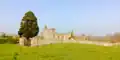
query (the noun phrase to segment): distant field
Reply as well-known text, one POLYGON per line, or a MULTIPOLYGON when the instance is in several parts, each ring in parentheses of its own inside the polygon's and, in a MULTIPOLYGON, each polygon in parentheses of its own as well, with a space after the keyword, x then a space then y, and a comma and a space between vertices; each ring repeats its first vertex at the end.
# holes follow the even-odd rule
POLYGON ((120 60, 120 47, 109 47, 99 46, 93 45, 79 44, 75 43, 77 44, 71 43, 67 43, 63 44, 56 44, 46 45, 38 47, 22 47, 12 44, 1 44, 0 47, 0 60, 14 60, 12 59, 16 56, 14 56, 15 52, 18 53, 17 58, 17 60, 120 60))

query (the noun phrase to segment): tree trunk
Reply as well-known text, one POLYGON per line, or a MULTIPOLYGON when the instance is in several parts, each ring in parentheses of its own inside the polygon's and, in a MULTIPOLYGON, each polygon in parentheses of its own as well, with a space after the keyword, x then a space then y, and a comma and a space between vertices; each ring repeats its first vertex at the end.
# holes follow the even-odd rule
POLYGON ((30 39, 26 39, 25 45, 28 46, 32 45, 31 44, 30 45, 31 41, 30 39))

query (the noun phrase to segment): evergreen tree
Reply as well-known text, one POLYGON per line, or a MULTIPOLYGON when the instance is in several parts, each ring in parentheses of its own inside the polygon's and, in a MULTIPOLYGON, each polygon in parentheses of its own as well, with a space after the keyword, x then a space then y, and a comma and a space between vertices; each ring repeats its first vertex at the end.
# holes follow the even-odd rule
POLYGON ((71 36, 72 37, 74 37, 74 33, 72 29, 71 36))
POLYGON ((19 31, 18 30, 18 34, 21 38, 22 36, 27 38, 27 39, 37 36, 38 32, 39 32, 39 28, 37 23, 37 19, 33 12, 32 11, 28 11, 28 13, 27 11, 22 19, 19 31))
POLYGON ((69 39, 74 39, 75 38, 73 29, 72 32, 71 31, 69 39))

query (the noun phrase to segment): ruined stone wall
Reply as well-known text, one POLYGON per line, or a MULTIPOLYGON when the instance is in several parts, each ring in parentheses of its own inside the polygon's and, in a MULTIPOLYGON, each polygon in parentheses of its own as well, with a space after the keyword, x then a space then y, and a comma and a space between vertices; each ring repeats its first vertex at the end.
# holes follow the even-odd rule
POLYGON ((70 34, 55 34, 55 39, 60 40, 68 40, 70 36, 70 34))
POLYGON ((55 34, 56 33, 51 31, 51 30, 48 29, 43 31, 43 35, 42 36, 46 39, 53 39, 55 34))
POLYGON ((53 39, 58 40, 68 40, 70 36, 70 34, 68 32, 67 34, 61 33, 63 34, 59 33, 56 33, 56 29, 54 28, 47 28, 47 26, 45 26, 41 35, 41 36, 45 37, 43 38, 48 40, 49 38, 49 40, 53 39))

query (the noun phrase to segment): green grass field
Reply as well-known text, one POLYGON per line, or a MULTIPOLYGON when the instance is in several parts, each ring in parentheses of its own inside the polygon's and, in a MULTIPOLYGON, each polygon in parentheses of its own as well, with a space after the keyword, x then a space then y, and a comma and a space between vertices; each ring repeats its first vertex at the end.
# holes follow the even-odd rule
POLYGON ((38 47, 22 47, 12 44, 14 45, 10 44, 1 44, 0 47, 0 60, 15 60, 15 58, 14 57, 18 58, 16 60, 120 60, 120 47, 106 47, 93 45, 77 44, 69 43, 65 43, 67 44, 56 44, 46 45, 38 47), (16 54, 14 53, 18 53, 18 55, 14 56, 16 54))

